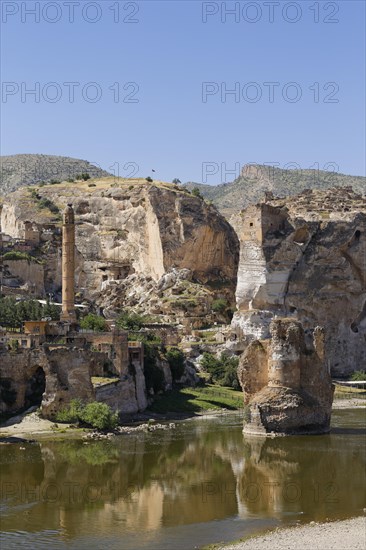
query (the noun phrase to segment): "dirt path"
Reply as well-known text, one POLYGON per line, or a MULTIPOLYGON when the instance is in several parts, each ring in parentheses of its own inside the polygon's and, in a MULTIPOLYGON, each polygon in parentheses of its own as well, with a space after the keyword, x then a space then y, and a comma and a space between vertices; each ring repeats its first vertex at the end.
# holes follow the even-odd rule
POLYGON ((216 550, 330 550, 364 550, 366 547, 366 518, 362 517, 358 517, 353 519, 319 524, 313 522, 308 525, 277 530, 239 543, 221 547, 216 550))

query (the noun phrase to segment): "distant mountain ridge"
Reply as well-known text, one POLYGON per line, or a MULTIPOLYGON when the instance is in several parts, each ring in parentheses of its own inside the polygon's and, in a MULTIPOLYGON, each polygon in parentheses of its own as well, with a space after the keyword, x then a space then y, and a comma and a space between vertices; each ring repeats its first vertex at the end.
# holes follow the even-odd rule
POLYGON ((82 173, 88 173, 91 178, 97 178, 109 176, 111 174, 87 161, 69 157, 37 154, 17 154, 19 155, 3 156, 0 157, 0 194, 4 194, 13 191, 22 186, 36 184, 42 182, 50 182, 51 180, 62 181, 73 178, 82 173))
POLYGON ((306 189, 328 189, 332 187, 345 187, 352 186, 355 192, 366 195, 366 178, 361 176, 353 176, 333 172, 317 170, 286 170, 270 166, 249 164, 244 166, 239 177, 232 182, 218 185, 209 185, 190 182, 184 185, 190 190, 196 187, 205 198, 212 201, 227 218, 253 203, 263 200, 266 192, 271 192, 275 196, 281 197, 297 195, 306 189))
MULTIPOLYGON (((243 167, 240 176, 232 182, 218 185, 212 185, 189 182, 183 185, 190 191, 196 187, 205 198, 212 201, 222 214, 228 218, 250 204, 263 200, 266 193, 270 192, 276 197, 281 197, 297 195, 306 189, 318 189, 323 190, 335 187, 346 187, 351 186, 357 193, 366 194, 366 178, 361 176, 355 176, 326 171, 314 170, 286 170, 265 165, 248 164, 243 167)), ((61 181, 75 178, 78 174, 87 173, 92 178, 102 178, 112 175, 106 171, 94 165, 88 161, 69 157, 37 154, 20 154, 0 157, 0 195, 4 195, 20 187, 44 182, 61 181)))

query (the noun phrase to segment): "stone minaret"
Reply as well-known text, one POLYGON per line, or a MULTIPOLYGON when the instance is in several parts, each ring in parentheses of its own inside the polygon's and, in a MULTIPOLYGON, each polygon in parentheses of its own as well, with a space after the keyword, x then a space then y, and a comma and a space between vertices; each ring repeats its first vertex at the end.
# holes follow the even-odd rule
POLYGON ((63 215, 62 242, 62 313, 60 319, 63 321, 72 323, 76 322, 75 303, 75 226, 74 211, 71 204, 68 204, 63 215))

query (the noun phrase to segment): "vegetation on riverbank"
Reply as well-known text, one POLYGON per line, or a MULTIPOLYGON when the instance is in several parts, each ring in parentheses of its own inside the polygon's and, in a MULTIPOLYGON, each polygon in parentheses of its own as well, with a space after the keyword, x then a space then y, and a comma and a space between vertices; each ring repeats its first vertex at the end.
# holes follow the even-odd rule
POLYGON ((189 414, 196 413, 200 413, 211 410, 218 410, 222 409, 235 410, 243 409, 243 395, 241 391, 237 391, 230 388, 214 385, 207 385, 202 387, 174 389, 157 397, 154 402, 149 408, 151 412, 164 414, 165 413, 185 413, 189 414))

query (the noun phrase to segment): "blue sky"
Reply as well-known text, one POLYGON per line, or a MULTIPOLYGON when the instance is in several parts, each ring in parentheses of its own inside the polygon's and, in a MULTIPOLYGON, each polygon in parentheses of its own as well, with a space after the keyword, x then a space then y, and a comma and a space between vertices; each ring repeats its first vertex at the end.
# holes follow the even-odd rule
POLYGON ((62 155, 91 160, 106 169, 119 170, 119 175, 148 176, 154 168, 156 177, 170 181, 174 178, 215 184, 233 180, 239 166, 250 162, 275 164, 282 168, 294 163, 303 168, 327 166, 348 174, 365 175, 365 5, 362 1, 320 2, 234 2, 166 1, 120 2, 113 0, 63 2, 8 2, 2 0, 2 45, 1 154, 34 153, 62 155), (207 175, 207 162, 213 174, 207 175))

